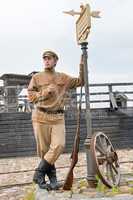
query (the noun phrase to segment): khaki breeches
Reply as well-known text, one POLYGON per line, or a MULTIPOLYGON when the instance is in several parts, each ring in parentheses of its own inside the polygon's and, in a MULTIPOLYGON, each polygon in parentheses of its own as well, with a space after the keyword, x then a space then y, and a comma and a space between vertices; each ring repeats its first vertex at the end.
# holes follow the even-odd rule
POLYGON ((59 123, 50 125, 48 124, 37 122, 33 122, 33 126, 36 142, 37 146, 37 150, 38 156, 42 159, 48 160, 46 161, 49 162, 47 163, 54 164, 57 159, 63 151, 64 150, 65 142, 65 127, 64 120, 60 120, 62 121, 59 123))

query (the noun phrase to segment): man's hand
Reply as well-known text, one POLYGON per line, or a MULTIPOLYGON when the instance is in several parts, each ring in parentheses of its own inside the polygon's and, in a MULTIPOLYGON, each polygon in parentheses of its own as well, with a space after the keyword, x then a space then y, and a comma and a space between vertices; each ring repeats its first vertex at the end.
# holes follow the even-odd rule
POLYGON ((47 88, 43 89, 42 88, 41 95, 42 96, 47 97, 52 95, 56 93, 56 90, 54 85, 52 84, 50 84, 47 88))
POLYGON ((51 84, 52 85, 49 85, 47 89, 48 93, 48 94, 52 94, 55 93, 55 86, 51 84))

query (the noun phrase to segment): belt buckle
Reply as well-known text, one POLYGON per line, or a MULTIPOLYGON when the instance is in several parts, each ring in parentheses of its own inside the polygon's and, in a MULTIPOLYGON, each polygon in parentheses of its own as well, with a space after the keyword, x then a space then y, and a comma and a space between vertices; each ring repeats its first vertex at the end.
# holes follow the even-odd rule
POLYGON ((53 112, 49 111, 46 111, 47 114, 51 114, 53 112))

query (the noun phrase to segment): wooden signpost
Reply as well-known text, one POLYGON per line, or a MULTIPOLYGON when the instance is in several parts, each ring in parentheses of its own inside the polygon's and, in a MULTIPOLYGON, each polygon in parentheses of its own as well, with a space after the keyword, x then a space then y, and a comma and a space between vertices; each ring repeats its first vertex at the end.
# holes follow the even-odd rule
POLYGON ((79 15, 79 17, 76 22, 76 34, 77 42, 79 45, 83 42, 87 42, 86 41, 90 32, 91 24, 91 17, 98 18, 100 18, 100 11, 91 11, 90 5, 88 4, 84 5, 86 6, 82 5, 80 7, 81 11, 79 12, 77 12, 73 10, 68 11, 64 11, 65 14, 68 14, 72 16, 79 15))
POLYGON ((77 43, 80 44, 83 42, 85 42, 88 37, 89 32, 90 34, 91 22, 90 11, 90 7, 88 3, 86 6, 82 8, 82 12, 81 12, 80 16, 76 22, 76 31, 77 43))
POLYGON ((88 56, 88 51, 87 53, 88 46, 87 48, 88 43, 87 41, 91 26, 91 17, 99 18, 100 16, 99 17, 100 12, 98 11, 91 11, 89 3, 85 5, 81 5, 80 7, 81 11, 79 12, 75 12, 74 10, 68 11, 63 12, 65 13, 73 16, 75 15, 79 15, 79 17, 76 22, 76 32, 77 44, 82 46, 81 47, 83 57, 84 65, 84 70, 85 88, 85 92, 86 110, 86 117, 87 133, 87 137, 85 141, 85 145, 87 161, 87 179, 88 183, 91 187, 95 187, 96 185, 96 174, 94 165, 90 150, 90 145, 92 134, 92 124, 91 120, 90 103, 89 81, 88 76, 88 62, 87 64, 88 56))

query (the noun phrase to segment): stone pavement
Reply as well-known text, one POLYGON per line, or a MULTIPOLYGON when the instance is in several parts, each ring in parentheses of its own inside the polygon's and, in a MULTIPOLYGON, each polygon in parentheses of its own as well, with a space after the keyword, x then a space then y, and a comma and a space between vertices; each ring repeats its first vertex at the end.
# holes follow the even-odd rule
MULTIPOLYGON (((37 157, 21 157, 19 158, 12 158, 0 159, 0 187, 8 185, 9 185, 13 185, 9 188, 0 189, 0 200, 28 200, 24 197, 28 194, 26 193, 31 190, 32 186, 33 185, 21 186, 13 186, 14 183, 15 184, 22 184, 26 182, 32 182, 32 178, 33 176, 34 170, 38 164, 39 160, 37 157), (16 171, 21 171, 23 172, 16 173, 16 171), (22 171, 25 170, 25 172, 22 171)), ((98 200, 110 200, 110 197, 106 198, 103 193, 96 192, 96 190, 90 191, 90 189, 86 188, 76 188, 75 191, 71 192, 62 192, 64 191, 48 193, 47 191, 36 190, 35 195, 36 193, 36 199, 34 200, 42 200, 41 198, 48 200, 52 200, 51 198, 62 200, 75 199, 88 199, 93 197, 94 199, 98 198, 98 200), (38 197, 39 193, 43 194, 38 197), (47 198, 44 197, 46 196, 47 198)), ((119 197, 120 194, 115 194, 115 197, 111 197, 115 200, 119 199, 122 200, 133 200, 133 196, 130 196, 130 194, 133 194, 133 163, 124 163, 120 165, 121 171, 121 173, 131 173, 128 177, 128 181, 132 182, 131 183, 130 187, 121 188, 121 194, 123 190, 125 193, 120 195, 124 195, 124 197, 119 197), (115 199, 117 195, 119 198, 115 199), (130 197, 125 196, 126 194, 130 197)), ((70 165, 70 154, 62 154, 56 163, 58 180, 64 180, 66 176, 68 169, 70 165)), ((85 178, 87 173, 86 160, 86 154, 82 152, 82 154, 80 151, 79 156, 79 161, 77 165, 74 170, 74 179, 79 178, 83 178, 81 179, 82 181, 84 176, 85 178)), ((121 161, 132 161, 133 159, 133 150, 129 149, 131 150, 124 150, 118 151, 119 159, 121 161)), ((123 175, 122 178, 124 177, 123 175)))
POLYGON ((94 188, 93 190, 89 190, 89 189, 87 190, 91 193, 87 195, 88 194, 81 194, 75 193, 75 194, 70 191, 71 192, 54 192, 56 191, 49 192, 45 190, 40 189, 37 187, 36 186, 35 199, 36 200, 133 200, 133 195, 129 194, 121 194, 113 195, 109 197, 106 197, 103 193, 99 192, 94 192, 94 188))

